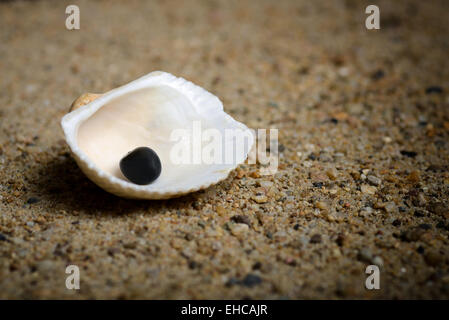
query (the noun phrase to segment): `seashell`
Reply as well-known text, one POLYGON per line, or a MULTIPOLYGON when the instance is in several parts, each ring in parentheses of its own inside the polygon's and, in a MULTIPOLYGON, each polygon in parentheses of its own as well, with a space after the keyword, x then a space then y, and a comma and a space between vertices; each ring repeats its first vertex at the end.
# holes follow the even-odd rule
POLYGON ((217 97, 200 87, 186 80, 164 72, 157 71, 148 74, 132 82, 103 94, 84 94, 74 101, 69 112, 62 118, 61 123, 66 139, 75 160, 80 168, 89 179, 105 190, 120 197, 140 199, 165 199, 179 196, 206 188, 225 179, 233 169, 245 161, 254 142, 254 137, 248 128, 223 111, 223 105, 217 97), (160 158, 162 169, 159 177, 152 183, 145 185, 139 185, 127 180, 120 170, 119 165, 121 159, 129 152, 139 147, 148 147, 155 151, 160 158), (222 140, 217 139, 196 141, 198 147, 221 148, 222 155, 233 154, 233 161, 189 161, 193 158, 198 158, 198 154, 185 152, 174 162, 173 153, 175 145, 183 151, 195 143, 185 137, 173 141, 173 132, 180 129, 192 133, 199 125, 202 130, 214 130, 222 135, 222 140), (246 141, 244 148, 235 148, 236 140, 246 141), (225 134, 228 129, 234 133, 229 137, 225 134))

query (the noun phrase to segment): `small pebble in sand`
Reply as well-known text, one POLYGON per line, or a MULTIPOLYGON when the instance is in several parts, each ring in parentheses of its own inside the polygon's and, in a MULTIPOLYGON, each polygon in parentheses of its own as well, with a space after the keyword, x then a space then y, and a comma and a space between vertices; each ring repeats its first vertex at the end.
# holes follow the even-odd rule
POLYGON ((366 214, 371 214, 373 212, 373 208, 372 208, 368 206, 364 206, 366 207, 362 207, 360 211, 360 214, 363 216, 368 215, 366 214))
POLYGON ((257 275, 253 274, 248 274, 241 282, 241 284, 247 287, 253 287, 262 283, 262 278, 257 275))
POLYGON ((359 180, 361 177, 360 173, 357 171, 351 171, 350 174, 353 178, 355 180, 359 180))
POLYGON ((366 248, 362 248, 361 251, 360 249, 357 256, 358 260, 359 260, 366 263, 372 263, 373 257, 373 255, 370 249, 366 248))
POLYGON ((417 152, 405 150, 401 150, 400 153, 404 156, 408 157, 413 158, 417 156, 417 152))
POLYGON ((441 254, 434 250, 430 251, 425 255, 425 260, 428 265, 433 266, 437 266, 443 263, 444 262, 444 258, 441 254))
POLYGON ((424 230, 428 230, 432 229, 432 225, 424 223, 425 224, 420 224, 418 227, 424 230))
POLYGON ((270 181, 260 181, 259 183, 260 187, 267 188, 268 188, 272 187, 274 183, 270 181))
POLYGON ((436 227, 440 229, 444 229, 448 227, 446 225, 443 221, 439 221, 436 225, 436 227))
POLYGON ((427 209, 431 212, 437 215, 443 216, 447 218, 449 218, 449 207, 446 205, 440 202, 432 202, 428 205, 427 209))
POLYGON ((336 240, 335 240, 338 246, 343 247, 345 244, 347 239, 346 238, 344 234, 340 233, 337 237, 336 240))
POLYGON ((323 186, 323 182, 313 182, 312 184, 314 188, 322 188, 323 186))
POLYGON ((216 209, 217 214, 221 215, 221 216, 226 214, 226 209, 222 206, 217 206, 216 209))
POLYGON ((249 176, 253 178, 260 178, 261 176, 259 172, 257 171, 254 171, 250 172, 249 176))
POLYGON ((380 267, 383 267, 383 260, 380 256, 376 256, 372 259, 372 263, 380 267))
POLYGON ((392 142, 392 139, 389 137, 387 136, 382 138, 383 142, 387 144, 392 142))
POLYGON ((252 197, 252 198, 255 202, 260 203, 266 203, 268 200, 267 196, 262 194, 258 194, 252 197))
POLYGON ((420 193, 414 195, 410 195, 410 199, 412 200, 413 205, 420 207, 425 205, 427 202, 427 201, 423 193, 420 192, 420 193))
POLYGON ((372 175, 368 175, 367 177, 367 181, 371 184, 375 186, 379 186, 381 183, 381 179, 378 178, 372 175))
POLYGON ((326 203, 323 201, 318 201, 315 203, 315 207, 319 209, 324 210, 328 209, 328 207, 327 203, 326 203))
POLYGON ((425 94, 433 94, 431 93, 441 94, 443 91, 442 87, 438 86, 430 86, 428 87, 427 87, 425 92, 427 93, 425 94))
POLYGON ((189 261, 188 263, 189 269, 195 269, 199 267, 200 266, 197 262, 192 260, 193 261, 189 261))
POLYGON ((320 234, 315 234, 311 237, 310 242, 310 243, 314 244, 321 243, 322 239, 322 238, 320 234))
POLYGON ((400 235, 401 240, 403 241, 410 242, 414 242, 420 240, 420 239, 425 232, 423 229, 412 227, 405 231, 400 235))
POLYGON ((230 227, 231 231, 231 232, 234 236, 239 237, 243 236, 248 232, 249 228, 247 224, 241 223, 236 223, 230 227))
POLYGON ((36 203, 40 201, 41 200, 36 197, 30 197, 29 199, 28 197, 27 204, 32 204, 36 203))
POLYGON ((407 176, 407 180, 412 183, 416 183, 420 181, 420 175, 419 171, 413 171, 407 176))
POLYGON ((305 168, 309 168, 314 164, 310 161, 303 161, 302 164, 305 168))
POLYGON ((333 159, 329 154, 325 153, 321 153, 319 157, 319 161, 324 162, 329 162, 333 161, 333 159))
POLYGON ((338 175, 338 171, 336 169, 332 168, 331 168, 326 171, 326 175, 330 178, 328 179, 334 180, 336 179, 338 175))
POLYGON ((361 189, 362 193, 367 194, 374 195, 376 193, 377 189, 376 187, 364 184, 364 185, 361 186, 361 189))
POLYGON ((52 271, 55 265, 55 263, 51 260, 42 260, 44 261, 39 261, 36 265, 37 270, 41 272, 47 272, 52 271))
POLYGON ((393 202, 389 202, 385 204, 384 209, 387 213, 392 213, 396 211, 397 209, 397 207, 395 203, 393 202))
POLYGON ((230 219, 236 223, 240 223, 245 224, 249 226, 251 226, 251 224, 250 220, 247 216, 241 215, 235 215, 230 219))
POLYGON ((371 79, 372 79, 376 81, 382 79, 385 75, 384 71, 380 69, 376 71, 371 75, 371 79))
POLYGON ((251 288, 258 285, 262 283, 262 279, 260 276, 253 274, 248 274, 241 280, 240 280, 234 277, 231 278, 227 281, 226 286, 229 287, 236 285, 239 285, 251 288))

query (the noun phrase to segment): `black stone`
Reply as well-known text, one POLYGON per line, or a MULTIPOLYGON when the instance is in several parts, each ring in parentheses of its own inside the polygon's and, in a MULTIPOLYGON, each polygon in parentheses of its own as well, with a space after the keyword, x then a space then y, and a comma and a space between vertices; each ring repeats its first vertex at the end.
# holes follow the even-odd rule
POLYGON ((313 187, 318 188, 322 188, 323 186, 323 182, 313 182, 313 187))
POLYGON ((161 163, 159 158, 155 151, 147 147, 140 147, 130 152, 124 157, 120 160, 120 169, 124 176, 132 182, 139 185, 145 185, 150 183, 157 179, 160 175, 161 171, 161 163))
POLYGON ((262 283, 262 281, 261 277, 258 276, 253 274, 248 274, 241 282, 242 285, 248 287, 253 287, 262 283))
POLYGON ((321 235, 320 234, 316 234, 312 236, 310 240, 310 243, 316 244, 317 243, 321 243, 322 239, 321 235))
POLYGON ((8 241, 7 237, 4 235, 0 233, 0 241, 8 241))
POLYGON ((32 204, 36 203, 40 201, 38 198, 34 197, 30 197, 27 201, 28 204, 32 204))
POLYGON ((420 254, 424 254, 425 250, 424 247, 420 246, 419 246, 416 251, 420 254))
POLYGON ((383 70, 380 69, 378 70, 371 75, 371 78, 374 80, 379 80, 385 76, 385 74, 383 70))
POLYGON ((422 229, 427 230, 429 230, 433 227, 429 224, 421 224, 418 226, 422 229))
POLYGON ((425 170, 428 171, 434 171, 432 172, 444 171, 446 170, 445 166, 435 165, 431 165, 425 170))
POLYGON ((426 121, 420 121, 418 124, 419 126, 424 127, 429 123, 426 121))
POLYGON ((415 217, 424 217, 425 215, 422 211, 418 210, 416 210, 414 214, 415 217))
POLYGON ((446 227, 445 223, 441 221, 437 223, 436 227, 440 229, 445 229, 446 227))
POLYGON ((438 86, 431 86, 426 88, 426 94, 430 94, 434 93, 441 94, 443 91, 442 87, 438 86))
POLYGON ((345 237, 344 235, 340 233, 337 237, 336 242, 338 246, 342 247, 344 245, 345 241, 345 237))
POLYGON ((194 269, 199 267, 199 264, 196 262, 192 260, 193 261, 189 261, 188 265, 190 269, 194 269))
POLYGON ((251 223, 250 219, 246 216, 242 215, 236 215, 234 216, 230 219, 236 223, 239 223, 249 225, 247 226, 251 227, 251 223))
POLYGON ((240 282, 237 278, 233 277, 231 278, 227 281, 225 285, 228 287, 232 287, 231 286, 240 284, 240 282))
POLYGON ((252 269, 255 270, 260 270, 262 268, 262 264, 259 262, 257 262, 253 264, 252 269))
POLYGON ((413 158, 417 156, 417 153, 413 151, 401 150, 400 153, 405 156, 413 158))

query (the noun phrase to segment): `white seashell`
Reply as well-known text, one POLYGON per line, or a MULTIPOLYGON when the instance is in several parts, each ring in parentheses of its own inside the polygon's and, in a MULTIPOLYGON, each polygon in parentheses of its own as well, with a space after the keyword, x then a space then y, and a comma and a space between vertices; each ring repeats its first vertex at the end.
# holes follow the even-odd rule
MULTIPOLYGON (((254 141, 251 131, 243 124, 235 120, 223 110, 222 102, 214 95, 186 80, 164 72, 156 71, 102 95, 87 94, 82 96, 74 102, 70 112, 62 118, 61 123, 67 142, 78 165, 88 178, 106 191, 125 198, 152 199, 165 199, 179 196, 206 188, 225 179, 231 171, 246 159, 254 141), (233 129, 238 139, 248 139, 245 148, 237 150, 232 163, 207 164, 202 161, 198 164, 175 164, 169 155, 175 143, 169 138, 174 129, 191 130, 195 122, 200 124, 202 129, 216 128, 222 134, 227 129, 233 129), (156 151, 162 161, 162 172, 158 179, 147 185, 138 185, 128 181, 119 170, 119 160, 130 151, 140 146, 147 146, 156 151)), ((235 147, 232 143, 223 143, 222 154, 233 152, 235 147)), ((202 141, 203 146, 210 142, 202 141)))

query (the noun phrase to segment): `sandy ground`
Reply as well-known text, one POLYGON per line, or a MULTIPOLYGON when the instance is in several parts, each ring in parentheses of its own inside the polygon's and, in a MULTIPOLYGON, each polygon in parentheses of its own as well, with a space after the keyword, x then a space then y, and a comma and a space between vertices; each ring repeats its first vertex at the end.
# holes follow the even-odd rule
POLYGON ((365 1, 41 1, 0 2, 0 298, 169 298, 283 298, 449 298, 449 176, 448 169, 449 103, 448 32, 449 10, 448 1, 378 1, 381 11, 381 30, 365 30, 365 1), (101 190, 84 176, 70 156, 59 122, 73 100, 83 92, 105 92, 154 70, 164 70, 197 83, 222 99, 226 111, 252 128, 279 128, 280 166, 275 176, 258 176, 259 165, 243 165, 226 180, 206 190, 177 199, 161 201, 136 201, 121 199, 101 190), (81 269, 81 289, 75 292, 65 288, 65 266, 76 263, 81 269), (81 30, 65 30, 65 6, 74 3, 81 9, 81 30), (365 290, 365 267, 371 264, 380 265, 381 289, 371 291, 365 290))

